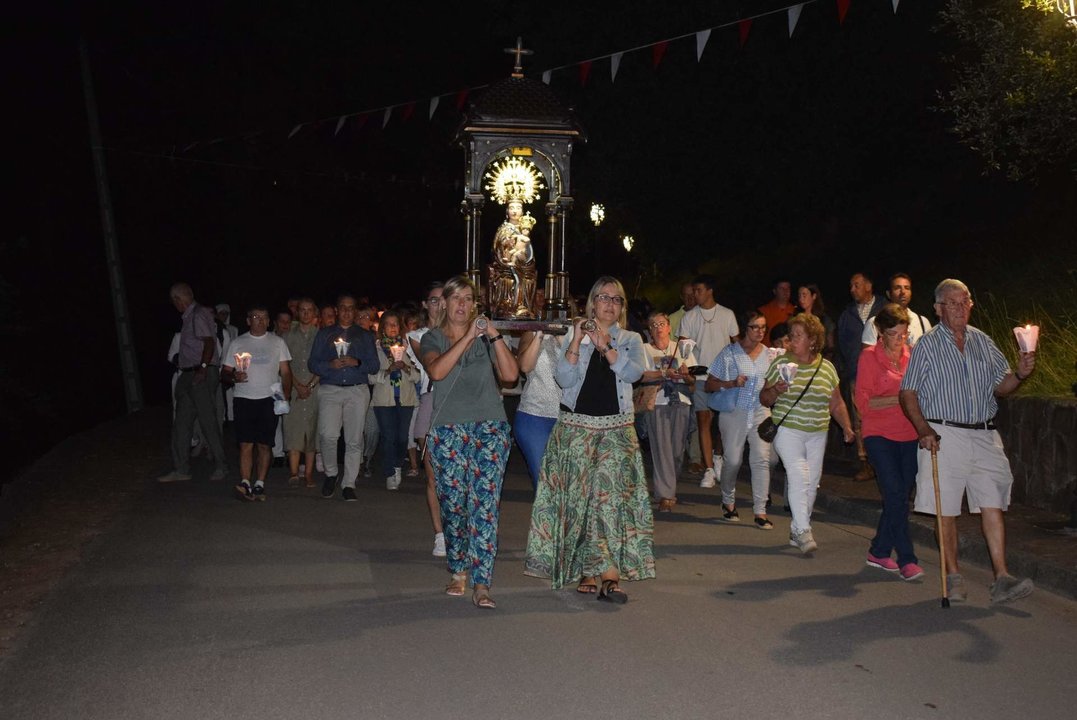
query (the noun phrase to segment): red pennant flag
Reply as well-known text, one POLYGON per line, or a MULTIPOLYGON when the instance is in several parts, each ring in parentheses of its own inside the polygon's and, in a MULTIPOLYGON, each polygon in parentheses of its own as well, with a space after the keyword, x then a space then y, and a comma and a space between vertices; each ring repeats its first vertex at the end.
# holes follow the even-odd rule
POLYGON ((352 124, 352 130, 356 135, 361 131, 368 119, 370 113, 364 113, 354 117, 354 120, 352 124))
POLYGON ((739 43, 742 48, 745 45, 749 36, 750 30, 752 26, 752 19, 740 20, 738 24, 739 38, 739 43))
POLYGON ((837 7, 839 20, 839 24, 843 24, 846 14, 850 6, 851 0, 837 0, 837 7))
POLYGON ((411 117, 414 111, 415 107, 415 100, 406 104, 403 108, 401 112, 401 118, 402 122, 407 122, 411 117))
POLYGON ((579 78, 581 86, 585 86, 587 82, 593 61, 588 60, 579 64, 579 78))
POLYGON ((661 62, 668 47, 668 41, 664 40, 654 44, 652 47, 652 58, 653 68, 656 69, 661 62))
POLYGON ((462 111, 470 90, 465 88, 457 93, 455 103, 457 111, 462 111))

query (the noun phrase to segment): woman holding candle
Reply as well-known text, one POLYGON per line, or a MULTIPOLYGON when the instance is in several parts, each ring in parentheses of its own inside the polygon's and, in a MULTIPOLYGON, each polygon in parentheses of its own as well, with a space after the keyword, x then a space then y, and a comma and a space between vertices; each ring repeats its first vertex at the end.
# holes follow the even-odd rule
POLYGON ((416 385, 421 376, 419 370, 406 354, 400 314, 391 310, 382 315, 379 326, 379 371, 370 375, 370 381, 373 388, 371 404, 379 428, 380 446, 382 453, 382 468, 388 490, 398 490, 402 480, 402 466, 412 414, 418 403, 416 385))
POLYGON ((434 387, 433 414, 428 442, 444 526, 448 563, 453 578, 444 592, 455 597, 465 594, 469 579, 473 587, 472 601, 478 608, 491 609, 496 606, 489 592, 498 540, 499 499, 512 439, 498 384, 514 384, 519 374, 516 359, 492 323, 477 320, 476 287, 465 276, 458 276, 445 283, 443 295, 446 309, 439 325, 425 334, 420 343, 420 356, 434 387))
POLYGON ((654 467, 653 475, 654 493, 659 502, 658 512, 671 511, 676 503, 676 487, 677 475, 683 461, 688 427, 691 417, 691 397, 696 379, 688 373, 688 368, 697 364, 694 353, 690 350, 684 356, 677 350, 678 343, 671 340, 671 326, 666 313, 652 312, 646 321, 653 340, 644 345, 647 363, 642 379, 645 383, 659 383, 652 410, 643 413, 654 467))
POLYGON ((585 318, 578 318, 566 338, 554 374, 563 390, 559 417, 547 445, 533 508, 525 562, 525 575, 550 578, 555 590, 570 582, 578 582, 578 592, 597 593, 598 599, 622 604, 628 599, 619 584, 622 579, 640 580, 654 577, 653 522, 644 470, 634 423, 632 383, 641 378, 647 363, 640 334, 624 329, 626 320, 624 288, 616 278, 600 276, 587 297, 585 315, 593 321, 584 330, 585 318))
POLYGON ((521 338, 517 357, 521 371, 527 376, 514 420, 513 431, 517 443, 525 457, 533 487, 537 488, 543 458, 548 440, 558 416, 561 391, 553 376, 561 346, 561 338, 538 331, 524 333, 521 338))
POLYGON ((787 498, 792 514, 790 544, 805 553, 815 551, 818 547, 811 531, 810 518, 821 476, 829 420, 831 415, 841 424, 847 444, 855 438, 848 410, 839 391, 839 381, 835 367, 820 354, 825 338, 825 329, 814 314, 802 313, 789 318, 789 347, 786 353, 772 360, 766 376, 766 385, 760 393, 760 403, 771 408, 775 424, 779 425, 772 444, 787 470, 787 498), (794 365, 783 378, 780 366, 790 363, 794 365))
POLYGON ((874 468, 883 506, 876 533, 869 548, 865 564, 899 574, 905 580, 913 580, 923 576, 909 535, 908 522, 909 496, 916 482, 918 437, 914 427, 901 410, 898 398, 902 378, 909 362, 910 352, 907 341, 910 314, 899 304, 886 304, 875 317, 878 339, 875 345, 864 349, 860 355, 854 400, 862 418, 862 431, 869 460, 874 468), (890 557, 896 549, 897 563, 890 557))
POLYGON ((728 522, 740 522, 735 503, 736 479, 743 461, 743 451, 746 441, 749 449, 754 520, 756 527, 769 531, 773 526, 767 517, 766 506, 770 482, 771 444, 760 437, 757 426, 771 414, 760 402, 758 391, 764 384, 771 357, 762 341, 767 331, 766 317, 756 309, 745 313, 740 320, 740 327, 744 328, 742 336, 738 342, 727 345, 717 356, 709 369, 705 390, 710 393, 736 393, 734 410, 719 412, 719 426, 727 450, 720 477, 723 519, 728 522))

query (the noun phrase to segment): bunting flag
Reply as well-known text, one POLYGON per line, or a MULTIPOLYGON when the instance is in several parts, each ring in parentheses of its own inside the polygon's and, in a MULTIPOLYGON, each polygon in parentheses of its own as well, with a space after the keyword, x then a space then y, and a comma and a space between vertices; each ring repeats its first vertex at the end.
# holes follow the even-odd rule
POLYGON ((669 41, 665 40, 654 44, 652 47, 652 60, 653 68, 657 69, 663 58, 668 47, 669 41))
POLYGON ((744 47, 748 39, 752 24, 752 19, 747 19, 739 21, 738 25, 739 41, 740 46, 744 47))
POLYGON ((892 4, 893 12, 896 14, 899 4, 900 0, 891 0, 892 4))
POLYGON ((802 3, 791 7, 787 10, 788 29, 788 35, 791 39, 805 4, 802 3))
POLYGON ((290 139, 300 131, 303 126, 303 122, 294 127, 288 135, 288 139, 290 139))
POLYGON ((542 82, 548 85, 550 84, 552 70, 545 70, 542 75, 542 82))
POLYGON ((353 133, 358 134, 366 123, 371 113, 363 113, 355 117, 355 119, 353 122, 353 133))
POLYGON ((385 108, 383 117, 382 128, 384 129, 387 125, 390 119, 392 113, 393 105, 385 108))
POLYGON ((844 20, 849 8, 851 0, 836 0, 837 4, 838 16, 839 20, 839 24, 843 24, 844 20))
POLYGON ((343 127, 346 122, 348 116, 341 116, 338 121, 335 127, 334 135, 338 135, 340 131, 343 127))
POLYGON ((579 80, 581 86, 586 86, 593 61, 589 60, 580 63, 579 68, 579 80))
POLYGON ((457 93, 455 102, 456 108, 458 112, 462 111, 467 99, 469 93, 469 89, 465 88, 457 93))
POLYGON ((705 30, 695 33, 696 41, 696 46, 697 62, 699 62, 703 53, 705 47, 709 39, 711 32, 710 28, 705 30))
POLYGON ((411 101, 403 106, 401 114, 401 118, 402 122, 407 122, 411 117, 414 111, 416 105, 415 101, 411 101))
POLYGON ((620 65, 621 60, 624 54, 623 52, 613 53, 611 57, 611 63, 610 67, 611 71, 611 83, 614 82, 620 65))
POLYGON ((433 116, 438 106, 440 100, 440 96, 435 96, 429 101, 428 119, 432 119, 433 116))

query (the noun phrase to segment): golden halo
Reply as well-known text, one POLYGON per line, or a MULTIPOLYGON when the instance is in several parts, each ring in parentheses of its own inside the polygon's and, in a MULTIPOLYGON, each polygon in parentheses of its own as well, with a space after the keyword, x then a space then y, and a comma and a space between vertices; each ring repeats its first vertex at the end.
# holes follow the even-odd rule
POLYGON ((489 181, 485 187, 491 194, 492 199, 503 205, 511 201, 518 201, 525 204, 535 201, 538 197, 538 191, 545 188, 540 171, 532 162, 510 155, 492 164, 485 176, 489 181))

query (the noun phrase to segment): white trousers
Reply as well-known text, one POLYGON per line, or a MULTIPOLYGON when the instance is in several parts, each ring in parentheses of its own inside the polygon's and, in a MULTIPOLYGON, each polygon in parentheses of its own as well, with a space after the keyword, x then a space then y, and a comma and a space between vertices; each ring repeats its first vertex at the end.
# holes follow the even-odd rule
POLYGON ((354 488, 363 456, 364 428, 370 396, 367 386, 357 386, 345 387, 321 384, 318 393, 318 434, 325 474, 330 477, 338 477, 338 464, 337 444, 343 428, 345 447, 344 470, 339 476, 341 486, 354 488))
POLYGON ((821 477, 827 432, 806 432, 781 426, 772 445, 785 466, 787 475, 787 489, 786 499, 791 509, 792 519, 791 530, 794 534, 811 529, 810 519, 821 477))
POLYGON ((735 489, 737 477, 743 462, 745 441, 748 445, 753 504, 753 514, 758 515, 766 515, 766 501, 770 486, 771 444, 762 440, 756 429, 758 425, 768 414, 765 408, 759 408, 753 414, 749 425, 748 411, 739 408, 731 412, 723 412, 719 414, 719 424, 724 446, 724 460, 720 477, 720 483, 723 504, 730 506, 735 505, 735 489))

